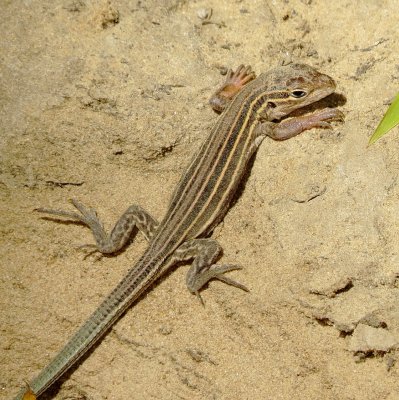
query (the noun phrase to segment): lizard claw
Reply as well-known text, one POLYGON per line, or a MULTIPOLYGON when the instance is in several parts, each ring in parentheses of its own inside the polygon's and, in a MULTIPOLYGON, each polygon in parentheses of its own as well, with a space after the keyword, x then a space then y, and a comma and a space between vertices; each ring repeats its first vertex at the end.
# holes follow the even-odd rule
POLYGON ((192 293, 197 295, 202 303, 204 303, 199 295, 199 290, 212 279, 216 279, 221 281, 229 285, 234 286, 248 292, 249 290, 247 287, 236 281, 224 275, 225 273, 230 271, 242 269, 242 267, 238 265, 228 264, 221 265, 217 264, 213 264, 207 269, 203 271, 199 274, 196 277, 194 285, 189 289, 192 293))
POLYGON ((97 247, 95 244, 85 244, 77 246, 76 245, 76 249, 80 250, 83 249, 84 251, 90 249, 94 249, 90 251, 87 251, 83 258, 83 260, 87 260, 86 259, 94 254, 99 253, 94 259, 95 263, 96 262, 102 259, 104 255, 101 252, 97 247))
POLYGON ((202 296, 201 296, 199 291, 196 291, 195 294, 202 305, 203 306, 205 307, 205 304, 203 300, 202 296))
POLYGON ((214 276, 212 276, 212 278, 217 279, 227 284, 238 288, 243 290, 249 293, 249 289, 244 285, 224 275, 225 272, 229 272, 235 270, 241 270, 243 266, 230 264, 224 265, 216 265, 215 263, 214 267, 218 267, 213 269, 214 271, 214 276))

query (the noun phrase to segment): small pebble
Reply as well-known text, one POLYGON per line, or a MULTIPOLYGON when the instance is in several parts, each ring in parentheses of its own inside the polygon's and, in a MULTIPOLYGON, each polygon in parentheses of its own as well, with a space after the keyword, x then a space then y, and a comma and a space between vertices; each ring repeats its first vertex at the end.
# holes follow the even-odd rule
POLYGON ((211 18, 212 14, 212 9, 210 9, 202 8, 197 11, 197 16, 202 20, 207 20, 211 18))

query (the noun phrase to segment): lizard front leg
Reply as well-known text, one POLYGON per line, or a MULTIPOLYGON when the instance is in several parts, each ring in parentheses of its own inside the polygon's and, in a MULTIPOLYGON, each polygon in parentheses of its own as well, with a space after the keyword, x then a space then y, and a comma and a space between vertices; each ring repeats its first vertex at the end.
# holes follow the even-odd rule
POLYGON ((223 275, 227 272, 243 268, 241 266, 229 264, 214 264, 222 252, 222 248, 216 240, 209 238, 197 239, 190 240, 182 244, 173 254, 173 262, 195 259, 186 276, 186 282, 188 289, 191 293, 195 294, 202 300, 199 294, 200 289, 211 279, 218 279, 230 285, 235 286, 246 291, 249 291, 245 286, 223 275))
POLYGON ((256 75, 252 70, 250 66, 240 65, 234 72, 229 68, 226 79, 223 85, 217 89, 210 99, 209 103, 214 110, 219 113, 223 111, 230 102, 243 87, 249 82, 255 79, 256 75))
POLYGON ((133 205, 129 207, 116 223, 110 234, 107 234, 94 209, 85 206, 76 200, 71 200, 71 202, 80 213, 42 208, 35 209, 35 211, 59 217, 64 217, 81 222, 90 228, 97 244, 83 246, 86 247, 94 247, 103 254, 108 254, 116 252, 126 245, 135 227, 143 233, 147 240, 151 239, 159 224, 153 217, 138 205, 133 205))
POLYGON ((325 108, 312 113, 299 116, 293 116, 278 122, 267 122, 269 121, 261 122, 256 128, 256 134, 262 136, 268 136, 275 140, 282 141, 293 137, 307 130, 314 128, 331 128, 330 121, 343 121, 344 117, 343 113, 339 110, 332 108, 325 108))

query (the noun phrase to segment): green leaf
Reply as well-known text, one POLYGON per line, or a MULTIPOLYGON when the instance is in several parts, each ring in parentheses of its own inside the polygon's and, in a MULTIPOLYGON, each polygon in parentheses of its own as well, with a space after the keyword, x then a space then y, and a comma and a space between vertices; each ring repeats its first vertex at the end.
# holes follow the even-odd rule
POLYGON ((380 122, 378 126, 369 140, 369 146, 375 142, 384 135, 396 126, 399 122, 399 93, 398 93, 386 112, 384 116, 380 122))

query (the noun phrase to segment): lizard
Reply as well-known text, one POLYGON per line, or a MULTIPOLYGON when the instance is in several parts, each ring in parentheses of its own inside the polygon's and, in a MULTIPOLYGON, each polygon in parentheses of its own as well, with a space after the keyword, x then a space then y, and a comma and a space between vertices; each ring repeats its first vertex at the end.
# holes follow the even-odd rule
POLYGON ((35 210, 52 216, 68 218, 82 223, 91 229, 96 244, 90 245, 103 254, 116 253, 126 245, 135 229, 141 231, 149 242, 146 251, 115 288, 70 339, 64 347, 40 373, 13 400, 33 400, 40 396, 100 340, 125 311, 157 280, 178 262, 192 260, 192 264, 186 276, 188 290, 200 298, 200 290, 213 278, 245 290, 249 289, 224 274, 242 268, 237 265, 216 263, 222 252, 221 245, 209 236, 226 214, 252 157, 266 136, 279 141, 291 138, 310 128, 331 128, 330 121, 343 120, 343 113, 335 108, 322 108, 310 113, 302 113, 306 107, 333 93, 337 85, 332 78, 305 64, 292 64, 272 69, 256 77, 250 66, 240 65, 235 71, 229 70, 225 82, 211 98, 210 105, 221 114, 209 135, 194 156, 182 176, 172 196, 166 214, 160 223, 137 204, 130 206, 117 222, 109 235, 105 230, 95 210, 75 200, 71 201, 77 212, 40 208, 35 210))

